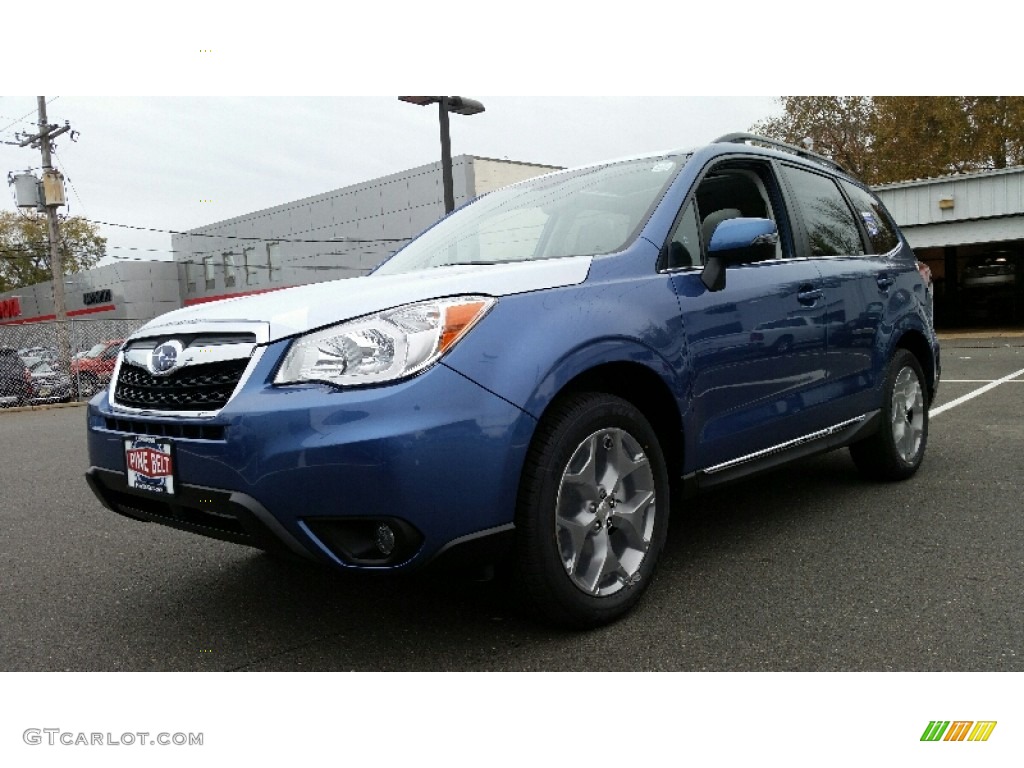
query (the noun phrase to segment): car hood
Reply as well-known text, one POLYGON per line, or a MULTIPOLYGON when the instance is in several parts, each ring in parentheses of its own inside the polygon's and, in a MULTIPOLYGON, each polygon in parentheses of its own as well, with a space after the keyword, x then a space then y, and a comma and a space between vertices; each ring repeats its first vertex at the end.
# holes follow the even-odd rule
POLYGON ((454 265, 395 275, 371 275, 294 287, 206 303, 173 311, 155 318, 132 334, 132 338, 182 332, 182 326, 224 327, 265 324, 260 341, 272 341, 404 304, 457 295, 480 294, 498 297, 578 284, 586 280, 593 256, 576 256, 556 259, 495 265, 454 265))

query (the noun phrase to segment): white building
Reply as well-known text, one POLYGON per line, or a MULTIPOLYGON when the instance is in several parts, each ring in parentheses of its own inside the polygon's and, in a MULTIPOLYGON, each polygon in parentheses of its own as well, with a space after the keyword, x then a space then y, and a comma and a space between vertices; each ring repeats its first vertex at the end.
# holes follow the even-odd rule
MULTIPOLYGON (((172 238, 182 304, 186 305, 283 287, 366 274, 405 243, 444 216, 441 164, 437 162, 201 227, 172 238)), ((559 169, 551 166, 463 155, 452 158, 455 207, 497 188, 559 169)))

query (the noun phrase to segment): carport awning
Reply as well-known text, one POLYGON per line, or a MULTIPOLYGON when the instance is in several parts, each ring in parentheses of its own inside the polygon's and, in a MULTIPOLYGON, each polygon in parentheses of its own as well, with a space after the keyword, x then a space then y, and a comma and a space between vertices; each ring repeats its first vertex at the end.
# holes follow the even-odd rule
POLYGON ((1007 216, 1003 217, 912 226, 902 226, 901 229, 914 249, 974 244, 993 243, 1011 240, 1024 239, 1024 216, 1007 216))

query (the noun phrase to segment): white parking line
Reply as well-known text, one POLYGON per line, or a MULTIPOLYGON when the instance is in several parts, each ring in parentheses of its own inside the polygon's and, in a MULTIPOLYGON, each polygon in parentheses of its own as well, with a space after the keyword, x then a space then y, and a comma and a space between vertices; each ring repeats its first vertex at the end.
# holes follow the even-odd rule
POLYGON ((1024 369, 1023 369, 1002 378, 992 381, 984 386, 929 411, 929 416, 931 417, 957 406, 991 390, 999 385, 1013 380, 1024 375, 1024 369))

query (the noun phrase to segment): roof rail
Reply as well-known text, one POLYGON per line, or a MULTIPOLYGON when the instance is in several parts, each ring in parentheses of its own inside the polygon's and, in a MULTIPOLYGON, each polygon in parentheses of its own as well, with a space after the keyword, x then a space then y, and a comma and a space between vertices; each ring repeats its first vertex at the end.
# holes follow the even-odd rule
POLYGON ((830 167, 843 173, 850 173, 842 165, 829 158, 801 147, 773 139, 748 133, 729 133, 716 139, 711 143, 757 143, 768 147, 777 149, 797 155, 803 158, 815 161, 830 167))

